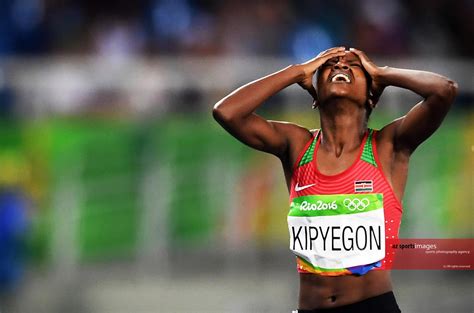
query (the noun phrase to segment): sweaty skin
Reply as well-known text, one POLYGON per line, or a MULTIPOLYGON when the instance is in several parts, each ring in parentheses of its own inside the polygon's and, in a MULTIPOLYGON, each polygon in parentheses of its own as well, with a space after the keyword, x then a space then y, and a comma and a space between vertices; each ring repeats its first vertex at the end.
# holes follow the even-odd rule
MULTIPOLYGON (((422 71, 377 66, 361 51, 352 48, 347 52, 344 47, 335 47, 322 52, 314 58, 304 63, 289 66, 279 71, 244 85, 223 98, 214 106, 213 116, 229 133, 245 144, 258 150, 273 154, 281 160, 288 188, 289 190, 293 167, 298 156, 312 135, 311 131, 294 123, 267 120, 256 114, 255 110, 271 96, 283 89, 296 83, 309 92, 320 112, 320 125, 324 134, 317 155, 317 165, 320 172, 327 175, 334 175, 342 172, 354 163, 367 128, 367 110, 373 109, 385 87, 392 86, 408 89, 424 98, 405 115, 396 119, 382 128, 376 138, 377 151, 386 177, 391 185, 397 198, 402 200, 407 179, 409 159, 411 155, 420 144, 433 134, 440 125, 450 108, 457 93, 457 84, 451 80, 438 74, 422 71), (339 73, 349 78, 349 82, 341 78, 333 82, 332 78, 339 73), (318 70, 317 86, 313 86, 312 79, 318 70), (367 73, 371 79, 367 80, 367 73)), ((378 270, 359 276, 352 275, 331 277, 314 274, 300 273, 299 309, 329 308, 357 302, 393 290, 389 270, 378 270)))

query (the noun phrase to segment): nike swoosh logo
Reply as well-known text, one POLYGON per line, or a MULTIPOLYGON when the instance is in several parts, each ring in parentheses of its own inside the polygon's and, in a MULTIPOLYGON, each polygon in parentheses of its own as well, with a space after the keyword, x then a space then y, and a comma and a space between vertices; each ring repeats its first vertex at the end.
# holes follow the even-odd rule
POLYGON ((296 192, 306 189, 315 185, 316 185, 315 183, 307 185, 302 186, 298 186, 298 183, 297 183, 294 189, 296 192))

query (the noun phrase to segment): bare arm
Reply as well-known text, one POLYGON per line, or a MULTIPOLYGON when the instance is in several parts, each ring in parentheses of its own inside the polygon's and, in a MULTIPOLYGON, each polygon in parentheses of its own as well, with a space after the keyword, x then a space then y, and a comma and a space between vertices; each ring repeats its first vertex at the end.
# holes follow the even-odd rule
POLYGON ((316 97, 316 92, 312 83, 312 78, 317 69, 330 58, 336 57, 344 54, 344 47, 330 49, 323 52, 313 59, 305 63, 291 66, 279 71, 244 85, 222 99, 214 106, 213 113, 214 118, 231 134, 240 141, 256 149, 273 154, 281 158, 287 152, 290 134, 301 130, 298 126, 289 123, 266 120, 255 113, 255 110, 271 96, 294 83, 298 83, 314 97, 316 97))
POLYGON ((256 149, 274 154, 280 156, 284 153, 287 147, 287 139, 283 129, 286 125, 273 121, 269 121, 257 115, 254 111, 271 96, 290 85, 298 82, 301 78, 302 72, 298 70, 295 66, 291 66, 282 70, 247 84, 239 88, 221 100, 214 106, 213 113, 214 118, 231 134, 240 141, 256 149))
POLYGON ((393 68, 391 67, 378 67, 370 61, 364 53, 355 49, 351 50, 360 57, 363 65, 372 77, 375 84, 383 87, 389 85, 408 89, 422 96, 424 99, 413 107, 406 115, 396 120, 389 125, 393 132, 393 138, 394 148, 398 151, 404 151, 410 154, 423 142, 433 134, 440 125, 451 107, 457 93, 457 83, 445 77, 434 73, 423 71, 393 68))

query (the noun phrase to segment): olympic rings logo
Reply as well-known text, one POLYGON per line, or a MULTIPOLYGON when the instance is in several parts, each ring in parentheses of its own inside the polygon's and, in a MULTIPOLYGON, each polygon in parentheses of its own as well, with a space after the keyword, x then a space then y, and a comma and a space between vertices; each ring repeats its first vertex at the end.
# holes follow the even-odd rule
POLYGON ((365 198, 360 199, 356 198, 352 199, 346 198, 343 202, 344 206, 351 211, 356 211, 354 210, 362 211, 366 209, 370 204, 370 203, 369 199, 365 198))

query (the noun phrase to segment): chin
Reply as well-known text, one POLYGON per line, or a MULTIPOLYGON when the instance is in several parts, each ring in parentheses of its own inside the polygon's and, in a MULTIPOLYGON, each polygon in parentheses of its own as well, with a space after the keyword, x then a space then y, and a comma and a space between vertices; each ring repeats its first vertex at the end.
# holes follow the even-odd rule
POLYGON ((347 103, 347 99, 349 101, 354 103, 358 103, 360 105, 358 106, 364 107, 365 101, 365 99, 360 99, 353 97, 350 93, 346 93, 340 92, 338 93, 333 93, 329 95, 325 98, 324 102, 328 103, 332 103, 334 106, 334 102, 332 101, 342 100, 346 100, 344 103, 347 103))
POLYGON ((337 89, 339 90, 335 90, 331 91, 329 97, 348 97, 349 99, 350 94, 349 90, 337 89))
POLYGON ((330 90, 328 94, 327 94, 325 98, 328 100, 332 100, 338 98, 345 98, 352 99, 351 94, 352 93, 348 90, 345 90, 340 89, 336 90, 330 90))
POLYGON ((339 86, 332 86, 332 88, 329 88, 326 93, 325 98, 328 100, 332 100, 335 98, 346 98, 355 102, 359 102, 364 103, 365 101, 365 96, 363 100, 360 94, 357 93, 354 89, 350 88, 346 88, 339 86))

